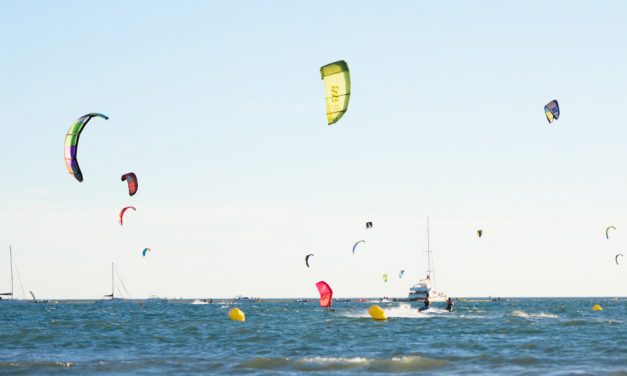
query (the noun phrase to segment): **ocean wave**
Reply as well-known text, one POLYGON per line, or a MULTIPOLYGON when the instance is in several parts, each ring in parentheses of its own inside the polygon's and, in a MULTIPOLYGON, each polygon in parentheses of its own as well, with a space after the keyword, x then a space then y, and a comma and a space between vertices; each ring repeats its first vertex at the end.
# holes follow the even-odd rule
POLYGON ((518 310, 511 312, 511 316, 523 318, 527 319, 538 318, 559 318, 559 316, 557 315, 543 312, 535 313, 528 313, 524 311, 518 310))
POLYGON ((5 369, 12 369, 15 371, 34 371, 44 369, 70 368, 75 366, 74 362, 51 361, 42 360, 40 361, 26 361, 4 362, 0 362, 0 370, 5 369))
POLYGON ((486 319, 486 316, 476 315, 470 315, 462 314, 458 316, 463 319, 486 319))
MULTIPOLYGON (((450 312, 444 309, 436 308, 432 307, 427 310, 420 311, 415 307, 413 307, 409 304, 401 304, 398 306, 388 307, 384 308, 385 313, 388 318, 427 318, 442 314, 450 314, 450 312)), ((354 318, 371 318, 367 310, 362 310, 364 311, 342 313, 340 316, 354 318)))
POLYGON ((609 325, 618 324, 624 324, 625 322, 620 320, 612 319, 599 318, 595 317, 596 318, 583 319, 577 318, 573 318, 568 320, 564 320, 561 324, 563 326, 568 326, 566 327, 575 326, 581 326, 595 324, 611 324, 609 325))
POLYGON ((373 372, 397 372, 401 373, 432 369, 443 367, 449 363, 445 360, 427 358, 419 356, 409 356, 386 358, 381 359, 361 357, 329 357, 317 356, 294 359, 288 358, 257 358, 249 360, 239 364, 238 368, 254 369, 259 370, 276 370, 280 369, 297 371, 324 372, 347 370, 350 369, 360 369, 373 372))
MULTIPOLYGON (((388 307, 384 308, 385 314, 389 319, 394 317, 399 318, 425 318, 430 316, 425 313, 421 312, 416 308, 408 304, 402 304, 396 307, 388 307)), ((362 311, 354 312, 346 312, 341 315, 345 317, 360 318, 370 318, 370 316, 367 309, 362 311)))

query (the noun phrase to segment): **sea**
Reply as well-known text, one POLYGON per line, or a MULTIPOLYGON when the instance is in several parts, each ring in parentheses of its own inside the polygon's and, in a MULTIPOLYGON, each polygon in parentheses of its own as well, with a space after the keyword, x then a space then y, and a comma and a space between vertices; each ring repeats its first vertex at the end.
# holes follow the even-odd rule
POLYGON ((153 374, 191 375, 198 374, 258 375, 451 374, 558 375, 627 375, 627 298, 511 298, 495 301, 485 298, 467 298, 456 302, 452 314, 436 304, 427 311, 418 312, 419 304, 378 300, 335 302, 333 312, 320 308, 317 301, 272 300, 252 302, 215 301, 211 304, 194 304, 190 301, 137 301, 104 303, 61 301, 44 304, 0 302, 0 374, 148 375, 153 374), (375 303, 385 310, 388 321, 375 321, 369 317, 368 308, 375 303), (234 307, 240 308, 246 314, 246 322, 230 321, 227 312, 234 307), (604 310, 592 311, 594 304, 599 304, 604 310))

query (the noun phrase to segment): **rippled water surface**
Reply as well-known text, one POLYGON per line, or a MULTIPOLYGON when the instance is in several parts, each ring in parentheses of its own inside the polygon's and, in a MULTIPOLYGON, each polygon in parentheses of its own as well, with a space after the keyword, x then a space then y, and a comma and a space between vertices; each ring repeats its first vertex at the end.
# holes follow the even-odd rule
POLYGON ((246 322, 230 322, 226 311, 235 304, 144 303, 94 304, 62 303, 58 304, 0 303, 0 374, 49 374, 53 373, 100 374, 293 374, 312 373, 325 374, 386 373, 511 374, 601 374, 627 375, 627 299, 513 299, 497 302, 468 299, 458 302, 453 314, 435 307, 424 313, 406 303, 380 303, 390 318, 384 322, 373 322, 366 313, 371 303, 336 303, 336 312, 326 312, 317 307, 317 303, 277 302, 244 303, 236 305, 246 313, 246 322), (605 310, 593 313, 591 307, 598 302, 605 310))

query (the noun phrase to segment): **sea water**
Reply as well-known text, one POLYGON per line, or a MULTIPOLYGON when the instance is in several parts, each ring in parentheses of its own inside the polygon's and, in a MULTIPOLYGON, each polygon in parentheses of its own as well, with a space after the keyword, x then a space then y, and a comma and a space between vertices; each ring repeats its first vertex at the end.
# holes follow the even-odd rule
POLYGON ((390 319, 375 323, 366 312, 372 303, 336 302, 334 313, 318 308, 316 299, 308 303, 268 301, 236 304, 232 303, 194 304, 187 302, 151 303, 127 302, 110 304, 76 303, 41 304, 0 302, 0 374, 243 374, 247 375, 268 374, 391 374, 602 374, 627 375, 627 298, 564 298, 560 299, 511 299, 493 302, 486 299, 469 299, 457 302, 453 314, 436 307, 418 313, 418 305, 395 302, 380 303, 390 319), (246 322, 229 321, 227 311, 236 306, 246 313, 246 322), (601 304, 603 311, 593 312, 591 306, 601 304))

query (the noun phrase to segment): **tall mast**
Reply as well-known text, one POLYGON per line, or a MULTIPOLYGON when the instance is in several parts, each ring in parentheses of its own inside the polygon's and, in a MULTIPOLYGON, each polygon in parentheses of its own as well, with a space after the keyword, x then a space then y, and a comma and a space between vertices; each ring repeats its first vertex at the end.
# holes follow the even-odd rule
POLYGON ((114 264, 112 261, 112 280, 111 278, 112 284, 112 290, 111 299, 115 298, 114 297, 114 264))
POLYGON ((10 246, 10 261, 11 279, 11 298, 13 301, 14 297, 14 280, 12 264, 12 253, 11 244, 10 246))
POLYGON ((431 260, 430 245, 430 238, 429 221, 429 217, 427 217, 427 247, 428 265, 428 269, 427 271, 429 280, 431 278, 432 268, 431 260))
POLYGON ((427 217, 427 249, 428 263, 428 267, 427 274, 428 272, 428 277, 434 286, 436 285, 435 276, 435 272, 431 253, 430 248, 430 234, 429 221, 429 217, 427 217))

